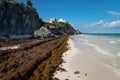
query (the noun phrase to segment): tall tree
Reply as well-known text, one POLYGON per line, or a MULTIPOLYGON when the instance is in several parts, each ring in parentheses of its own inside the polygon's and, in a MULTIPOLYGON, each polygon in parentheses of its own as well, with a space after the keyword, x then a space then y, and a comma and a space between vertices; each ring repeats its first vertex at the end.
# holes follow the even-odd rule
POLYGON ((31 6, 33 5, 31 1, 31 0, 27 0, 27 6, 33 7, 31 6))
POLYGON ((18 2, 15 0, 8 0, 12 3, 18 2))
POLYGON ((0 0, 1 2, 5 2, 9 0, 0 0))

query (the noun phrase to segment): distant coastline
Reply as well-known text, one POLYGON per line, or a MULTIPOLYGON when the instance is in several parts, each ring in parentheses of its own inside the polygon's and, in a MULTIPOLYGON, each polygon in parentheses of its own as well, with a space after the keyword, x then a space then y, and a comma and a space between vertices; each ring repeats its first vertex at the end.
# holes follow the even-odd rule
POLYGON ((113 37, 117 36, 115 37, 120 37, 120 33, 82 33, 86 35, 90 35, 103 36, 115 36, 113 37))

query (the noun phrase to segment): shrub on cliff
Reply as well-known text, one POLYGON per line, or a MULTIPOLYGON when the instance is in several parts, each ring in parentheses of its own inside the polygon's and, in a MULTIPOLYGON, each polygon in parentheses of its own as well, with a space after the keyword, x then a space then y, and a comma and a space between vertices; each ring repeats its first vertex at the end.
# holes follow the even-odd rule
POLYGON ((70 24, 67 22, 59 22, 56 24, 57 28, 66 27, 66 28, 71 29, 72 28, 71 24, 70 24))
POLYGON ((13 3, 18 1, 15 0, 0 0, 0 2, 8 2, 13 3))
POLYGON ((31 0, 27 0, 27 6, 33 7, 31 6, 33 5, 31 1, 31 0))

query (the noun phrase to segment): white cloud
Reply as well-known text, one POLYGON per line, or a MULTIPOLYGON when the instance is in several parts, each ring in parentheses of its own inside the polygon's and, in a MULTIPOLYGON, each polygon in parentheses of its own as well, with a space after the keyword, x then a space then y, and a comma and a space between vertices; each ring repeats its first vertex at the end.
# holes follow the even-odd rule
POLYGON ((109 27, 107 28, 114 27, 120 27, 120 20, 118 20, 107 23, 102 20, 99 21, 95 23, 93 23, 86 25, 83 26, 87 27, 107 27, 105 28, 109 27))
POLYGON ((95 27, 102 26, 104 23, 104 21, 102 20, 99 21, 95 23, 92 23, 84 26, 88 27, 95 27))
POLYGON ((116 16, 120 16, 120 12, 112 11, 108 11, 108 15, 109 14, 116 16))
POLYGON ((66 22, 66 20, 62 18, 61 19, 60 17, 59 22, 66 22))
POLYGON ((95 27, 96 26, 100 26, 104 24, 104 21, 102 20, 99 21, 95 23, 93 23, 90 25, 95 27))
POLYGON ((120 20, 116 20, 118 21, 113 21, 109 23, 104 24, 103 27, 120 27, 120 20))

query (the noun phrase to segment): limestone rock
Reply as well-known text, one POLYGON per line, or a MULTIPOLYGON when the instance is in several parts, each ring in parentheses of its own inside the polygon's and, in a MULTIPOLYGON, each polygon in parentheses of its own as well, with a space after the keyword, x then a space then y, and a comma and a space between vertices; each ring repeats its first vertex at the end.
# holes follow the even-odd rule
POLYGON ((39 18, 38 14, 35 9, 29 6, 27 6, 21 3, 17 3, 17 2, 15 3, 7 2, 3 1, 5 2, 0 2, 0 34, 13 35, 27 35, 25 34, 33 35, 34 31, 40 28, 41 25, 43 24, 42 19, 39 18))
POLYGON ((41 28, 35 31, 34 33, 34 37, 44 38, 45 37, 49 37, 47 36, 51 35, 51 31, 48 29, 44 27, 41 27, 41 28))

